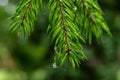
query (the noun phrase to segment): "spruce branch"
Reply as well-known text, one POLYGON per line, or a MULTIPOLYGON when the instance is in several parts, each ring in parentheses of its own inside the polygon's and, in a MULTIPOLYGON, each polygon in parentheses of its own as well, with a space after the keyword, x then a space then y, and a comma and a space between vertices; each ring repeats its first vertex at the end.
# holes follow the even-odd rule
POLYGON ((59 7, 60 9, 60 13, 62 21, 62 25, 61 26, 63 30, 65 39, 66 46, 67 50, 66 51, 68 54, 69 56, 71 49, 69 48, 68 37, 66 28, 65 21, 64 17, 62 4, 60 0, 58 0, 59 7))
POLYGON ((100 38, 103 32, 103 29, 106 33, 107 31, 107 34, 111 36, 110 30, 109 30, 108 26, 107 26, 105 21, 104 18, 103 13, 98 3, 96 2, 98 1, 92 0, 76 0, 77 2, 76 7, 77 5, 78 11, 79 9, 78 16, 79 17, 78 20, 80 22, 78 22, 81 27, 82 25, 82 28, 80 28, 82 32, 82 33, 86 38, 87 40, 88 38, 90 44, 92 42, 92 38, 93 34, 98 40, 100 38))
POLYGON ((20 24, 21 28, 22 27, 24 26, 24 22, 26 18, 31 5, 32 1, 33 0, 31 0, 28 2, 28 6, 27 4, 25 12, 23 15, 22 20, 20 24))
POLYGON ((12 22, 10 27, 9 28, 11 31, 17 33, 18 37, 19 36, 23 34, 25 36, 23 37, 28 36, 29 36, 32 31, 33 31, 33 27, 38 15, 40 12, 40 7, 42 3, 42 0, 21 0, 19 5, 18 6, 14 15, 10 18, 13 22, 12 22))
MULTIPOLYGON (((80 62, 86 59, 86 57, 83 52, 81 43, 86 42, 88 39, 90 44, 92 41, 92 36, 95 36, 98 40, 101 36, 103 31, 107 32, 108 35, 111 35, 110 31, 104 19, 103 13, 101 9, 96 0, 49 0, 48 5, 49 9, 50 7, 49 23, 48 30, 49 36, 52 40, 54 42, 54 48, 56 55, 55 53, 54 61, 54 65, 56 68, 56 64, 62 66, 69 66, 69 63, 74 69, 77 65, 79 67, 80 62)), ((9 28, 11 31, 17 33, 18 37, 19 36, 23 34, 25 37, 30 35, 30 34, 34 29, 34 25, 37 18, 40 12, 40 8, 42 4, 42 0, 20 0, 20 3, 17 8, 15 13, 11 18, 13 22, 12 22, 10 27, 9 28)))
POLYGON ((50 10, 51 8, 50 15, 50 23, 49 27, 51 27, 48 32, 51 34, 48 36, 52 36, 52 40, 54 41, 55 39, 55 52, 56 54, 54 60, 55 58, 55 63, 56 63, 61 66, 64 66, 65 64, 70 62, 73 67, 77 66, 75 65, 79 66, 80 62, 85 59, 86 59, 85 55, 83 53, 82 49, 81 42, 85 40, 81 37, 79 32, 80 32, 78 27, 76 23, 75 25, 74 19, 75 15, 74 13, 74 9, 75 5, 74 5, 73 1, 65 0, 50 0, 49 2, 50 10))

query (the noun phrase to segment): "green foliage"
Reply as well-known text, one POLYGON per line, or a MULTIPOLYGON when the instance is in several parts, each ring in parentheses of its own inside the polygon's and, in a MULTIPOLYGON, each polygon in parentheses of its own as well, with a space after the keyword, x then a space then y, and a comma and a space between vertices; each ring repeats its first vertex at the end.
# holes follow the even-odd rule
POLYGON ((107 32, 107 34, 111 36, 110 30, 109 29, 105 22, 103 15, 103 13, 99 5, 96 0, 83 0, 79 1, 81 0, 76 0, 75 4, 76 4, 78 10, 77 10, 76 14, 77 18, 77 22, 80 27, 81 33, 86 38, 84 39, 88 39, 90 44, 92 41, 92 36, 94 36, 98 39, 101 37, 103 30, 107 32))
POLYGON ((21 34, 26 35, 23 37, 28 36, 30 35, 30 32, 32 32, 34 28, 35 27, 33 27, 36 20, 40 12, 40 7, 42 3, 42 0, 20 0, 20 3, 17 8, 15 13, 11 18, 13 22, 12 23, 9 29, 13 32, 17 32, 17 35, 20 36, 21 34))
POLYGON ((50 27, 48 31, 50 30, 50 36, 52 36, 52 40, 54 41, 55 39, 55 50, 56 54, 55 61, 60 62, 58 65, 60 64, 62 66, 66 59, 69 58, 69 60, 72 64, 73 67, 76 67, 73 65, 81 63, 80 62, 80 60, 84 60, 85 58, 85 57, 82 51, 82 47, 80 42, 81 40, 83 41, 85 40, 81 37, 79 32, 80 32, 78 27, 74 22, 74 18, 75 16, 74 11, 74 7, 72 6, 75 6, 73 1, 65 0, 62 1, 58 0, 50 0, 49 3, 50 9, 51 7, 50 16, 50 23, 49 27, 50 27))
MULTIPOLYGON (((81 43, 86 42, 88 39, 90 44, 92 41, 92 36, 94 36, 98 39, 101 37, 103 30, 107 32, 109 36, 111 34, 104 20, 103 14, 101 9, 98 4, 96 0, 49 0, 47 7, 50 8, 49 23, 48 30, 47 30, 52 41, 55 42, 54 48, 55 52, 54 63, 57 63, 57 65, 63 66, 69 63, 74 68, 80 64, 82 60, 85 60, 86 58, 86 57, 83 52, 81 43)), ((10 30, 14 32, 17 32, 18 36, 22 33, 26 35, 30 35, 30 34, 33 30, 34 23, 38 16, 40 11, 40 7, 42 3, 42 0, 21 0, 20 4, 19 4, 15 14, 10 18, 14 21, 13 22, 10 27, 10 30)))

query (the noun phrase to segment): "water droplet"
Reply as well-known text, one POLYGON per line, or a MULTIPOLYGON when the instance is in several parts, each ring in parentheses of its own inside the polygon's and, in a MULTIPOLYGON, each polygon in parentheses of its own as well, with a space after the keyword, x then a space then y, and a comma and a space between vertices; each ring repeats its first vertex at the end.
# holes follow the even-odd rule
POLYGON ((56 63, 53 63, 53 68, 57 68, 57 67, 56 63))

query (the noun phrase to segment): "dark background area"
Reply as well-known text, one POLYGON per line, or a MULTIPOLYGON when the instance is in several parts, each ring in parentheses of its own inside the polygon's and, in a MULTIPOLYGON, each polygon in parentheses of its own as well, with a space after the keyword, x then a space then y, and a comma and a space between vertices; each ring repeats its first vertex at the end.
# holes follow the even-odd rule
MULTIPOLYGON (((67 70, 60 67, 56 69, 53 68, 53 60, 54 54, 53 43, 51 43, 47 35, 48 18, 49 12, 44 4, 41 8, 42 13, 39 16, 37 22, 36 20, 35 29, 27 40, 25 40, 12 34, 8 31, 8 28, 11 22, 8 18, 14 13, 19 0, 1 0, 0 1, 0 80, 120 80, 120 0, 98 0, 99 3, 104 13, 105 19, 111 31, 112 35, 112 37, 110 37, 105 34, 103 34, 103 35, 99 41, 93 39, 93 41, 91 45, 87 44, 82 44, 84 45, 83 49, 88 59, 84 62, 80 64, 80 67, 74 70, 70 69, 72 70, 67 71, 67 70), (5 2, 3 4, 1 1, 5 2)), ((47 2, 48 0, 44 1, 47 2)))

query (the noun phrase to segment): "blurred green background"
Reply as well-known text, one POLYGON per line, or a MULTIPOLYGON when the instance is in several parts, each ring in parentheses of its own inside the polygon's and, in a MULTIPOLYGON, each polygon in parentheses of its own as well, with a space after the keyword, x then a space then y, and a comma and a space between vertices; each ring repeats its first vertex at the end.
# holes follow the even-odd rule
MULTIPOLYGON (((46 8, 46 6, 42 6, 41 11, 42 9, 42 12, 39 16, 37 21, 36 22, 34 31, 29 38, 25 40, 21 38, 16 37, 15 35, 10 33, 8 30, 8 28, 11 22, 8 18, 13 14, 14 14, 16 7, 18 4, 19 0, 0 0, 0 80, 120 80, 120 4, 120 0, 98 0, 100 5, 104 12, 106 21, 112 33, 112 38, 109 37, 105 34, 104 33, 100 41, 93 40, 93 44, 92 45, 86 44, 84 44, 84 51, 88 59, 84 62, 81 65, 79 69, 67 71, 64 69, 59 67, 55 70, 52 65, 53 63, 54 51, 53 47, 53 43, 51 43, 47 36, 46 30, 48 25, 48 16, 49 12, 46 8)), ((44 1, 47 2, 48 0, 44 1)))

